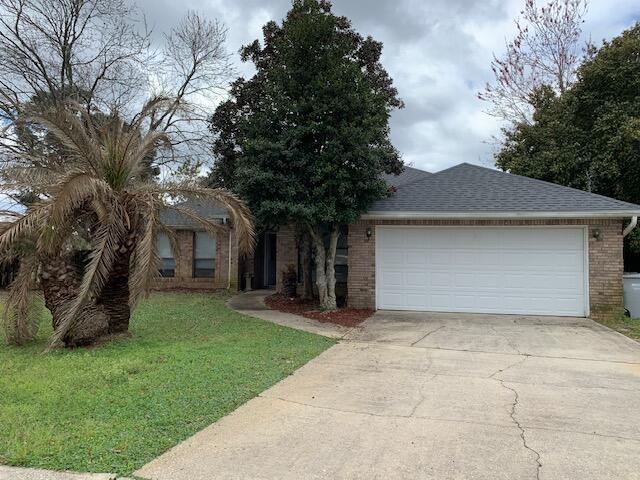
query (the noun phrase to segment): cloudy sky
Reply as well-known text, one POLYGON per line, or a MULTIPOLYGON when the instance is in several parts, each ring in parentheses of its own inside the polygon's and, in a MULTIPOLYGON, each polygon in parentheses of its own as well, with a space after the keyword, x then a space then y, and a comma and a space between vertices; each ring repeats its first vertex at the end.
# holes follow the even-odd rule
MULTIPOLYGON (((504 48, 505 39, 512 37, 514 30, 513 22, 525 0, 333 0, 334 11, 349 17, 360 34, 370 35, 384 43, 383 63, 393 78, 407 108, 393 114, 391 125, 392 141, 401 152, 406 163, 431 171, 437 171, 464 161, 492 167, 495 147, 490 138, 500 130, 497 121, 483 112, 486 107, 475 95, 491 77, 490 64, 493 52, 500 54, 504 48)), ((261 26, 271 19, 281 21, 290 5, 290 0, 136 0, 156 32, 166 31, 188 10, 194 10, 223 21, 229 28, 228 50, 232 53, 240 73, 251 74, 250 66, 241 64, 237 52, 240 47, 261 36, 261 26)), ((595 42, 614 36, 640 19, 640 0, 591 0, 583 32, 595 42)))

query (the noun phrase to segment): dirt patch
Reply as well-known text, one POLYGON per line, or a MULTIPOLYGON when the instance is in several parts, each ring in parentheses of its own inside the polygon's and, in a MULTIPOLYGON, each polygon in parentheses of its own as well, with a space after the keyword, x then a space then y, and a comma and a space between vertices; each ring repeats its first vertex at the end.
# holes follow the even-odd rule
POLYGON ((319 321, 322 323, 331 323, 348 327, 352 327, 357 326, 373 314, 373 310, 367 309, 341 308, 337 310, 329 312, 324 312, 320 311, 318 303, 314 301, 304 300, 297 298, 290 298, 280 294, 275 294, 265 298, 266 305, 271 309, 294 314, 319 321))

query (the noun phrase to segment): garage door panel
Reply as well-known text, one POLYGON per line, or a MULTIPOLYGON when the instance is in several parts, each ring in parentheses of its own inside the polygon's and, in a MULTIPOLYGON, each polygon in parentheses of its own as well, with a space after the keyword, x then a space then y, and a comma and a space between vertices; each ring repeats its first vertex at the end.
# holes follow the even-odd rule
POLYGON ((389 266, 399 265, 406 263, 404 258, 405 252, 401 249, 397 249, 387 248, 383 250, 383 254, 378 257, 382 265, 389 266))
POLYGON ((476 277, 479 283, 489 289, 493 289, 502 288, 504 284, 503 280, 504 278, 502 275, 494 273, 478 272, 476 277))
POLYGON ((453 273, 444 271, 431 271, 429 278, 429 286, 433 288, 444 287, 450 287, 452 284, 452 279, 453 273))
POLYGON ((432 250, 429 255, 429 264, 435 266, 450 265, 452 262, 452 254, 450 251, 438 250, 432 250))
POLYGON ((383 309, 429 310, 435 311, 565 315, 585 315, 584 229, 580 228, 491 228, 379 227, 377 232, 376 271, 377 307, 383 309))
POLYGON ((458 288, 475 287, 478 283, 477 279, 477 275, 471 272, 458 272, 460 273, 455 273, 454 278, 454 286, 458 288))
POLYGON ((398 293, 388 292, 381 295, 381 301, 386 305, 388 305, 387 309, 405 309, 403 299, 403 293, 398 293))
POLYGON ((411 272, 405 272, 405 285, 410 288, 415 287, 413 288, 418 288, 426 290, 427 280, 427 274, 425 271, 411 272))
POLYGON ((443 292, 441 293, 435 292, 427 295, 429 300, 428 307, 432 307, 433 311, 447 311, 448 306, 452 303, 451 295, 443 292))
POLYGON ((380 277, 380 281, 382 286, 387 288, 391 288, 396 287, 400 289, 404 287, 403 280, 403 272, 399 271, 392 271, 386 270, 381 273, 380 277))
POLYGON ((427 307, 427 300, 423 293, 417 294, 407 293, 405 298, 406 300, 406 305, 411 309, 415 310, 419 310, 423 309, 427 307))

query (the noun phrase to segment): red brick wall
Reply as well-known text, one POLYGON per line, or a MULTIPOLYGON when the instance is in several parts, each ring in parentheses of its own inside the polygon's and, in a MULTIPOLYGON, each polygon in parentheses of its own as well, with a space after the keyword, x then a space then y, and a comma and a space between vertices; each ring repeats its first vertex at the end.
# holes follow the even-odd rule
POLYGON ((622 220, 613 220, 612 221, 591 225, 589 235, 589 275, 590 317, 598 319, 619 316, 623 311, 623 285, 622 281, 623 267, 623 251, 622 220), (601 233, 601 240, 596 239, 593 234, 595 229, 599 229, 601 233))
POLYGON ((375 225, 469 226, 506 226, 541 225, 589 225, 588 241, 590 317, 597 318, 619 315, 623 308, 623 291, 622 282, 623 264, 622 219, 559 219, 557 220, 479 220, 475 221, 457 220, 409 220, 405 221, 387 220, 361 220, 349 226, 348 249, 349 274, 348 279, 348 305, 357 308, 375 308, 375 225), (366 227, 371 227, 372 234, 371 238, 366 237, 366 227), (595 239, 593 233, 597 228, 601 234, 600 239, 595 239))
POLYGON ((276 292, 282 292, 282 274, 288 269, 291 264, 297 272, 298 260, 298 252, 296 240, 296 231, 295 226, 291 225, 280 226, 277 232, 276 249, 276 292))
MULTIPOLYGON (((227 288, 229 284, 229 234, 227 228, 216 236, 216 266, 214 278, 193 278, 193 230, 176 230, 176 240, 180 251, 175 256, 176 263, 175 276, 159 278, 156 283, 156 289, 210 289, 227 288)), ((231 229, 231 289, 236 291, 238 284, 238 264, 237 243, 233 229, 231 229)))

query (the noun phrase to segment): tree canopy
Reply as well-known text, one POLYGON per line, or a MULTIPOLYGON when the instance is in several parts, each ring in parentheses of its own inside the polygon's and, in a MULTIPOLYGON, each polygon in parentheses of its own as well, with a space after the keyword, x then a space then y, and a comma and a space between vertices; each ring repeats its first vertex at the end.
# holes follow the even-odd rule
POLYGON ((637 24, 613 40, 605 43, 579 68, 576 84, 559 96, 549 88, 544 86, 536 90, 534 97, 535 110, 533 123, 522 122, 507 130, 503 147, 496 157, 498 167, 511 172, 578 188, 640 204, 640 61, 640 24, 637 24))
POLYGON ((400 156, 389 140, 388 120, 391 110, 403 106, 389 76, 380 63, 382 44, 369 37, 365 38, 353 30, 348 19, 332 14, 330 2, 314 0, 296 0, 281 25, 271 22, 265 24, 263 45, 257 40, 241 49, 242 60, 255 64, 256 74, 248 80, 240 78, 233 84, 230 100, 220 105, 212 117, 212 129, 218 136, 213 148, 217 159, 210 178, 213 183, 230 187, 248 201, 257 220, 264 225, 277 225, 291 221, 312 225, 351 223, 387 190, 380 177, 382 172, 400 172, 402 168, 400 156))
MULTIPOLYGON (((537 89, 532 97, 535 110, 532 123, 520 122, 506 132, 502 150, 495 156, 498 168, 515 173, 597 193, 633 203, 640 203, 640 24, 636 24, 611 41, 603 44, 578 70, 576 84, 558 96, 551 87, 543 86, 537 89)), ((625 269, 640 269, 640 233, 636 229, 625 241, 625 269)))
POLYGON ((242 60, 253 62, 257 73, 248 80, 240 78, 233 85, 230 99, 218 107, 211 120, 211 129, 217 136, 213 149, 218 160, 210 176, 211 183, 233 189, 249 204, 258 224, 271 227, 295 222, 308 234, 314 246, 316 265, 316 281, 322 309, 335 309, 335 254, 340 225, 352 223, 377 199, 385 195, 387 187, 381 176, 382 172, 399 173, 403 166, 399 153, 390 142, 388 121, 392 110, 403 106, 389 76, 380 62, 382 44, 369 37, 365 38, 355 31, 347 18, 332 13, 330 2, 323 0, 295 0, 281 26, 272 20, 263 27, 263 44, 257 40, 241 49, 242 60))

